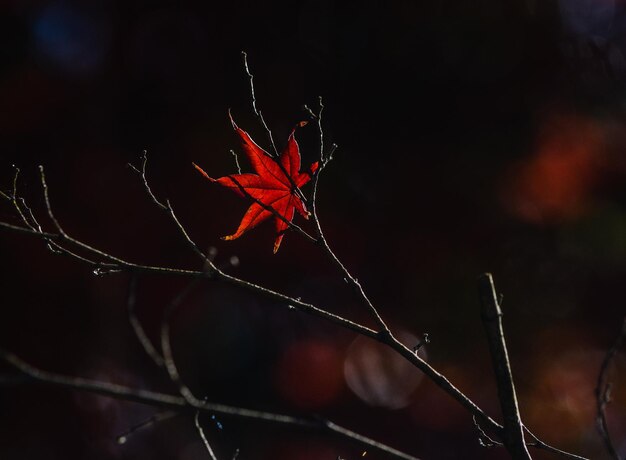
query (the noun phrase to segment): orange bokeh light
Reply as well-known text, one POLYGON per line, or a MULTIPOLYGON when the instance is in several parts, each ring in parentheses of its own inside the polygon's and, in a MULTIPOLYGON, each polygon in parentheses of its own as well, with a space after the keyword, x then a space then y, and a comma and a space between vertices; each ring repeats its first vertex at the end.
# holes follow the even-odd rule
POLYGON ((534 151, 528 158, 514 167, 505 188, 504 200, 507 208, 519 218, 534 223, 550 223, 573 219, 579 216, 587 209, 592 191, 598 180, 603 166, 606 153, 606 135, 600 124, 593 120, 579 115, 568 115, 560 114, 550 116, 541 128, 534 151))

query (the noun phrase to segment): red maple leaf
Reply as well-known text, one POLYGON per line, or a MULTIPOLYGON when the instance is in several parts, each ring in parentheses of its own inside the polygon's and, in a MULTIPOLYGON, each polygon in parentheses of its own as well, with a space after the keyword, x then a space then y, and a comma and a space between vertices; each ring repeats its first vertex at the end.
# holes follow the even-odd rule
POLYGON ((254 142, 247 132, 238 127, 231 116, 231 122, 234 129, 239 135, 242 141, 243 148, 256 174, 234 174, 215 179, 209 176, 204 170, 193 162, 193 166, 205 177, 212 182, 216 182, 232 190, 241 196, 248 196, 256 201, 248 209, 242 219, 237 230, 234 234, 223 237, 226 241, 236 239, 268 218, 274 215, 277 235, 274 245, 274 253, 278 252, 284 233, 294 216, 294 209, 298 211, 304 218, 308 219, 309 214, 304 203, 298 195, 296 188, 300 188, 308 182, 318 167, 318 162, 313 163, 310 167, 310 171, 300 172, 301 159, 298 144, 294 136, 295 128, 291 132, 285 149, 280 156, 277 161, 263 149, 254 142), (274 209, 275 214, 266 208, 274 209))

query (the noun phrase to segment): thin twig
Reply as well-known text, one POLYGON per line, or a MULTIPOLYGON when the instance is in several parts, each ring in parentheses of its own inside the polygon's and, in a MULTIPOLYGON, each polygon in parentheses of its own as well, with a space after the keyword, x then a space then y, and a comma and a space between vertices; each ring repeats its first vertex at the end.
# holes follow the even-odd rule
POLYGON ((596 423, 597 429, 602 439, 606 449, 613 459, 620 460, 619 455, 610 434, 606 417, 606 408, 611 400, 611 384, 609 381, 609 371, 614 358, 621 347, 623 342, 626 337, 626 318, 624 318, 620 332, 614 340, 612 345, 606 354, 601 365, 596 386, 595 392, 597 407, 596 423))
MULTIPOLYGON (((22 221, 27 227, 42 234, 44 233, 42 228, 31 209, 23 198, 18 196, 18 181, 20 169, 14 165, 15 172, 13 180, 11 197, 9 198, 22 221)), ((48 249, 52 252, 56 254, 62 253, 68 255, 79 257, 57 243, 48 238, 46 241, 48 249)))
POLYGON ((491 274, 487 273, 479 277, 479 288, 481 304, 481 315, 486 333, 495 374, 498 392, 503 418, 503 440, 506 448, 515 460, 531 460, 530 455, 526 446, 522 424, 507 351, 502 321, 502 313, 491 274))
POLYGON ((390 334, 390 330, 378 311, 369 299, 360 283, 346 268, 330 247, 323 232, 317 211, 317 194, 319 178, 322 171, 325 165, 324 146, 324 137, 322 121, 322 114, 324 107, 321 96, 319 99, 320 108, 316 118, 318 127, 320 143, 320 148, 319 152, 320 158, 320 168, 314 173, 311 200, 311 207, 312 219, 316 229, 317 236, 317 240, 324 252, 338 269, 346 281, 350 283, 357 293, 362 302, 374 318, 381 331, 390 334))
POLYGON ((229 151, 234 158, 238 174, 242 174, 242 172, 238 157, 237 153, 233 150, 229 150, 229 151))
POLYGON ((495 447, 500 447, 504 444, 491 438, 482 428, 478 422, 475 416, 473 416, 473 421, 478 433, 479 442, 482 447, 488 448, 495 447))
POLYGON ((183 397, 146 390, 127 387, 111 383, 66 376, 41 370, 27 363, 15 355, 4 350, 0 349, 0 358, 31 378, 34 382, 88 392, 123 400, 176 410, 181 412, 194 413, 198 411, 205 413, 217 414, 221 416, 287 426, 293 426, 315 432, 332 434, 338 438, 353 442, 364 447, 382 452, 396 458, 408 460, 419 460, 415 457, 404 453, 369 438, 364 437, 324 419, 308 419, 232 406, 207 402, 199 401, 197 405, 191 405, 183 397))
POLYGON ((143 150, 141 158, 142 162, 141 163, 140 169, 136 167, 132 164, 128 163, 129 167, 140 175, 142 180, 143 185, 147 193, 154 203, 156 205, 163 210, 167 210, 167 207, 156 198, 149 185, 146 175, 147 151, 143 150))
POLYGON ((176 309, 193 289, 195 287, 198 280, 193 280, 173 299, 163 313, 160 332, 161 345, 165 367, 171 380, 177 387, 181 395, 191 406, 197 406, 200 402, 191 391, 184 383, 179 373, 172 353, 170 337, 170 320, 172 315, 176 309))
POLYGON ((544 450, 553 453, 562 457, 571 459, 576 460, 589 460, 588 458, 567 452, 552 446, 539 439, 538 437, 525 426, 524 425, 524 429, 529 436, 533 439, 533 441, 525 443, 529 446, 539 450, 544 450))
POLYGON ((211 459, 213 460, 217 460, 217 458, 201 426, 199 421, 200 411, 196 411, 194 418, 194 423, 197 430, 211 459))
POLYGON ((205 265, 207 272, 211 272, 214 267, 212 261, 208 259, 205 255, 192 240, 178 219, 174 211, 171 202, 167 198, 164 205, 153 192, 149 184, 146 173, 147 155, 147 151, 144 149, 141 159, 142 160, 140 169, 128 162, 128 166, 133 170, 140 174, 145 191, 153 203, 160 209, 166 212, 173 222, 183 237, 194 253, 195 253, 201 258, 205 265))
POLYGON ((255 92, 253 79, 255 78, 249 69, 247 58, 247 53, 244 51, 241 52, 244 68, 249 80, 250 92, 253 111, 259 120, 266 133, 276 159, 279 157, 279 154, 274 141, 272 133, 264 119, 261 111, 257 108, 255 92))
MULTIPOLYGON (((251 99, 253 111, 259 120, 260 123, 265 130, 273 150, 273 154, 267 154, 276 161, 277 165, 285 175, 287 177, 294 192, 306 205, 307 202, 306 197, 290 175, 280 161, 280 155, 276 147, 271 130, 269 128, 261 112, 256 105, 256 99, 253 80, 254 78, 249 68, 247 60, 247 52, 241 51, 245 71, 249 79, 251 99)), ((236 126, 232 117, 229 109, 229 116, 234 128, 236 126)))
POLYGON ((162 421, 168 420, 181 414, 177 412, 168 410, 166 411, 158 412, 149 418, 133 426, 127 431, 116 438, 118 444, 124 444, 128 441, 129 437, 139 431, 143 430, 156 424, 162 421))
POLYGON ((137 274, 133 272, 131 275, 127 300, 127 308, 129 317, 129 321, 133 329, 138 340, 147 354, 157 366, 163 368, 165 364, 162 356, 157 351, 148 337, 135 312, 136 298, 136 290, 138 278, 137 274))

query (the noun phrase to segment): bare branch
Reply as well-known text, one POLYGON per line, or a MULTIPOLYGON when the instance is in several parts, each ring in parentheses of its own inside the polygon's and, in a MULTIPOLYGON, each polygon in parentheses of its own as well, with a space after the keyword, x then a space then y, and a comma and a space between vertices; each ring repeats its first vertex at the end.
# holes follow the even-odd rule
POLYGON ((525 443, 522 424, 509 361, 502 322, 502 313, 491 274, 487 273, 479 277, 479 288, 481 303, 481 314, 487 337, 498 389, 498 394, 504 422, 503 436, 502 438, 506 447, 513 459, 530 460, 531 458, 525 443))
POLYGON ((195 413, 199 411, 205 413, 217 414, 221 416, 268 423, 278 425, 298 427, 312 432, 327 433, 367 448, 379 451, 395 458, 410 460, 420 460, 415 457, 399 451, 369 438, 362 436, 324 419, 308 419, 214 403, 198 401, 198 405, 191 405, 183 397, 146 390, 127 387, 111 383, 66 376, 41 370, 25 362, 15 355, 4 350, 0 349, 0 358, 31 378, 33 382, 62 387, 88 392, 123 400, 176 410, 177 412, 195 413))
POLYGON ((624 318, 621 329, 610 348, 607 352, 600 367, 595 393, 597 406, 596 425, 599 433, 609 454, 616 460, 621 460, 610 434, 606 417, 606 408, 611 400, 611 384, 609 381, 609 372, 613 359, 621 347, 623 342, 626 337, 626 318, 624 318))

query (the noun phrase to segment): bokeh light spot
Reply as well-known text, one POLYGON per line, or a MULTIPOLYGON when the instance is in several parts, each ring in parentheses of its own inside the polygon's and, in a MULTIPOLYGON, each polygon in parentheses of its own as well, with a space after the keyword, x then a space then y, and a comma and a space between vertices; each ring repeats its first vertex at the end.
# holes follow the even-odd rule
POLYGON ((40 11, 33 24, 33 33, 37 48, 45 61, 52 64, 58 69, 70 74, 88 74, 98 69, 108 48, 109 40, 109 32, 97 20, 67 5, 60 3, 51 5, 40 11))
POLYGON ((515 216, 532 223, 553 223, 578 218, 587 210, 593 189, 597 182, 604 162, 605 152, 605 142, 603 130, 595 121, 578 116, 561 116, 550 118, 544 125, 535 150, 528 158, 513 168, 511 180, 505 184, 505 205, 515 216))
MULTIPOLYGON (((394 409, 400 409, 411 403, 411 396, 423 377, 423 374, 407 361, 389 348, 368 338, 359 337, 350 345, 344 365, 344 375, 349 388, 361 399, 369 405, 394 409)), ((408 333, 397 334, 406 345, 412 347, 421 341, 408 333)), ((425 347, 421 347, 418 353, 421 358, 426 359, 425 347)))
POLYGON ((314 339, 306 339, 292 344, 288 346, 278 363, 276 370, 276 385, 283 398, 298 407, 304 409, 313 409, 327 405, 338 397, 343 387, 341 372, 342 357, 334 344, 314 339))

